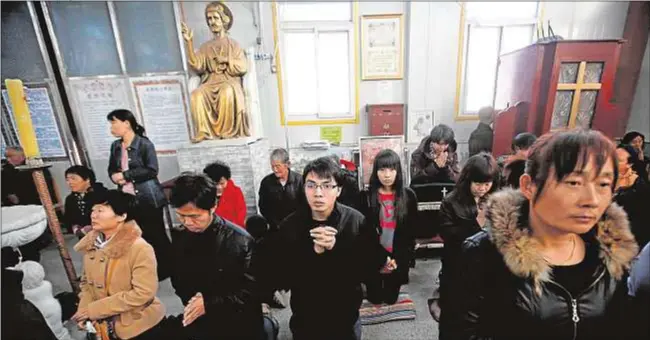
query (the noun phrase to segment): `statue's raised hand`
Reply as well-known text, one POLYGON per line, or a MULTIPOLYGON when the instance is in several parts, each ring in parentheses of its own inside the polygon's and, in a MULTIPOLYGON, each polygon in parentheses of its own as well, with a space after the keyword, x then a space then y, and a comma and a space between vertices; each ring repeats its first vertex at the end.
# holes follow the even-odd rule
POLYGON ((193 37, 193 31, 190 29, 188 27, 184 22, 181 22, 181 32, 183 37, 185 41, 191 41, 193 37))

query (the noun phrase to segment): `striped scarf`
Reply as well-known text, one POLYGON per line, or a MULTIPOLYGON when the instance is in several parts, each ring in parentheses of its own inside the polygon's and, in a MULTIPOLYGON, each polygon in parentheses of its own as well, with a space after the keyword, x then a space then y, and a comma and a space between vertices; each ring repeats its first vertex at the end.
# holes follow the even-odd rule
POLYGON ((106 240, 105 236, 104 234, 100 232, 94 242, 94 245, 96 249, 101 249, 105 247, 110 241, 110 239, 106 240))

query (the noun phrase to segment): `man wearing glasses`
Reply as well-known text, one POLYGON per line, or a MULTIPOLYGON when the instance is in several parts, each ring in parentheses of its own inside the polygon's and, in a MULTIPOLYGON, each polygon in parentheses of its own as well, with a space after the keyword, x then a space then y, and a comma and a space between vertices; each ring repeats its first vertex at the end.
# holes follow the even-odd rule
POLYGON ((191 339, 259 339, 263 332, 261 306, 254 289, 255 281, 250 269, 254 240, 245 230, 216 215, 214 209, 217 189, 213 181, 203 174, 183 174, 177 178, 171 193, 171 203, 184 228, 174 239, 175 266, 171 282, 177 294, 185 306, 182 318, 183 334, 182 338, 191 339))
POLYGON ((381 254, 378 233, 366 224, 363 215, 352 208, 336 203, 341 191, 339 167, 328 156, 311 161, 304 169, 303 180, 307 204, 301 207, 282 222, 278 231, 269 241, 269 254, 264 254, 259 257, 265 261, 263 283, 266 289, 291 290, 291 302, 292 314, 290 325, 294 340, 334 339, 341 340, 360 339, 359 308, 362 301, 361 283, 368 274, 377 272, 388 262, 381 254))

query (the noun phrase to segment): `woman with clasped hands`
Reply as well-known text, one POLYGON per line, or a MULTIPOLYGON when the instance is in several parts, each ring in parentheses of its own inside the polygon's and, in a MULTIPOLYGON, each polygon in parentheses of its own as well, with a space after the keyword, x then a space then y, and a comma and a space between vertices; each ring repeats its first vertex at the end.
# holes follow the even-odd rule
POLYGON ((546 134, 535 142, 528 157, 525 175, 520 176, 520 190, 507 189, 491 195, 487 204, 487 221, 484 230, 464 240, 457 274, 450 278, 456 287, 442 311, 441 320, 445 330, 439 339, 626 339, 631 329, 625 306, 627 302, 626 276, 631 262, 638 250, 624 211, 611 201, 618 176, 614 144, 600 132, 578 130, 546 134))
POLYGON ((78 310, 72 318, 77 322, 80 328, 85 328, 86 321, 90 320, 102 340, 115 339, 162 339, 158 325, 165 315, 165 308, 156 296, 158 285, 156 270, 157 264, 153 249, 141 236, 141 231, 131 216, 131 209, 134 200, 134 196, 115 190, 110 190, 97 199, 92 209, 91 218, 92 230, 75 246, 75 250, 83 253, 83 274, 81 280, 81 290, 78 310))

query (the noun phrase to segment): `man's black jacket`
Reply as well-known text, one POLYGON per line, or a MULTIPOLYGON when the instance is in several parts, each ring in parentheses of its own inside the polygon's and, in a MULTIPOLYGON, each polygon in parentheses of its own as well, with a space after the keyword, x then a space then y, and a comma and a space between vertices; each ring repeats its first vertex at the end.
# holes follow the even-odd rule
POLYGON ((383 254, 376 229, 366 224, 364 216, 356 210, 337 202, 327 221, 321 222, 313 221, 309 208, 303 208, 286 218, 280 226, 280 230, 269 239, 269 253, 263 256, 268 265, 264 265, 263 283, 273 289, 282 289, 291 290, 291 300, 292 316, 290 325, 295 339, 353 339, 353 327, 358 318, 362 299, 361 282, 371 274, 378 272, 386 260, 383 254), (330 226, 338 230, 334 248, 321 254, 314 252, 314 244, 309 231, 319 225, 330 226))
POLYGON ((281 221, 299 208, 301 200, 304 200, 304 192, 303 183, 301 175, 294 171, 290 171, 287 181, 283 187, 278 178, 272 173, 264 177, 260 185, 259 194, 259 205, 260 213, 265 217, 269 224, 271 230, 276 230, 281 221))
POLYGON ((257 298, 255 278, 251 270, 251 260, 253 256, 254 240, 245 230, 218 216, 213 214, 213 222, 204 232, 196 233, 184 230, 175 235, 173 243, 175 258, 175 270, 172 276, 172 285, 185 306, 198 291, 203 295, 206 314, 190 325, 188 330, 192 339, 213 339, 217 336, 224 339, 258 339, 261 333, 262 325, 261 305, 257 298))

